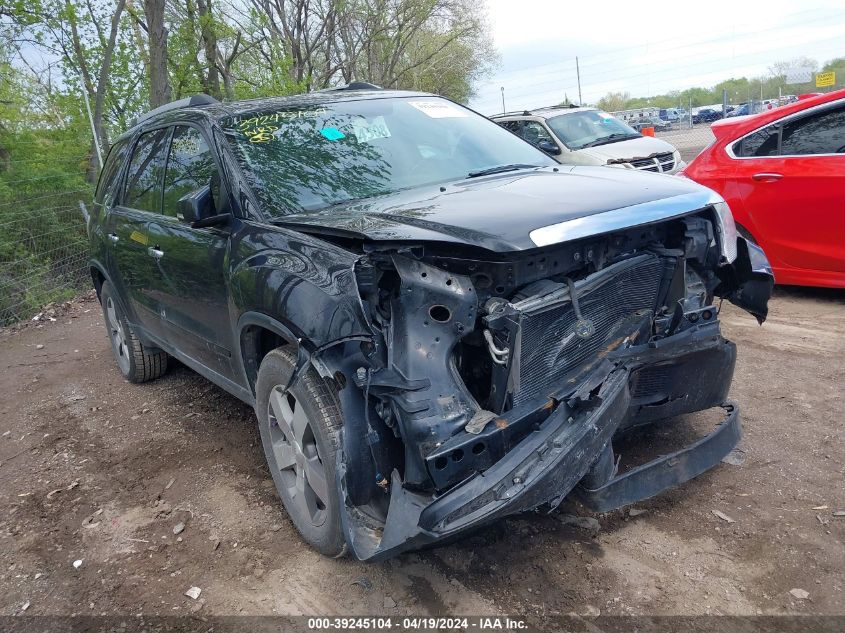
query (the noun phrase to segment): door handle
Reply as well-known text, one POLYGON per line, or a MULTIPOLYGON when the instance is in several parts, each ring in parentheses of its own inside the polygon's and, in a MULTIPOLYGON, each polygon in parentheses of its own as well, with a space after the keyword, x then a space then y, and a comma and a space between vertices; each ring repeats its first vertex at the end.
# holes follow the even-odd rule
POLYGON ((111 242, 115 243, 119 241, 119 237, 117 234, 113 233, 108 233, 108 238, 111 242))
POLYGON ((164 253, 163 251, 155 247, 148 247, 147 251, 150 256, 157 260, 159 260, 163 257, 164 253))
POLYGON ((764 172, 752 175, 752 179, 756 181, 767 182, 771 182, 779 180, 784 176, 779 173, 770 173, 764 172))

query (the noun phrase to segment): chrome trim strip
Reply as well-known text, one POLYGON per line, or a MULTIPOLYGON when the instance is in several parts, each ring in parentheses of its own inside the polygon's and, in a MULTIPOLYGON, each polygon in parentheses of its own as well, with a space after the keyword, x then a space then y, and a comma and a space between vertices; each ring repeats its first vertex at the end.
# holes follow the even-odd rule
POLYGON ((713 191, 702 188, 702 191, 685 194, 598 213, 586 217, 578 218, 532 230, 529 235, 534 244, 538 247, 594 236, 622 229, 649 224, 693 213, 718 202, 723 202, 722 198, 713 191))

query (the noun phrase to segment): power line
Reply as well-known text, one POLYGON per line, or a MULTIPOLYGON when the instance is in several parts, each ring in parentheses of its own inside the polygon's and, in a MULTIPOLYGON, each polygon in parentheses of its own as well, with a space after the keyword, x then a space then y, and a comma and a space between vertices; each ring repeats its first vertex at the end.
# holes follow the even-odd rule
MULTIPOLYGON (((774 31, 792 29, 796 26, 801 26, 821 21, 828 23, 831 19, 831 14, 817 15, 806 20, 792 20, 791 17, 809 13, 818 14, 818 9, 808 9, 785 15, 783 20, 788 20, 788 23, 767 29, 767 31, 774 31)), ((581 60, 594 60, 620 53, 623 56, 630 51, 647 47, 658 46, 663 43, 679 41, 679 37, 663 39, 638 45, 629 45, 596 53, 586 57, 581 56, 581 60)), ((674 48, 664 49, 668 51, 682 49, 694 44, 708 44, 737 39, 747 35, 756 35, 760 33, 759 29, 755 30, 751 29, 743 32, 732 32, 731 34, 693 42, 688 41, 674 48)), ((511 72, 516 72, 533 68, 542 67, 549 64, 542 65, 531 65, 515 68, 511 72)), ((845 12, 832 14, 845 20, 845 12)))
MULTIPOLYGON (((629 91, 635 86, 643 86, 654 81, 664 83, 668 80, 689 76, 689 70, 712 66, 715 61, 711 58, 694 64, 689 64, 681 68, 676 67, 662 71, 655 72, 652 68, 642 73, 626 74, 621 74, 617 71, 611 70, 603 72, 588 74, 582 72, 582 85, 595 91, 597 86, 624 80, 629 91), (645 79, 632 85, 630 80, 645 79)), ((550 91, 556 89, 561 89, 565 86, 574 86, 576 79, 571 74, 552 80, 546 80, 535 82, 521 83, 516 92, 509 92, 512 98, 516 99, 542 91, 544 87, 548 86, 550 91)), ((765 63, 763 56, 767 55, 769 51, 758 51, 738 62, 738 64, 765 63)), ((841 37, 837 36, 817 41, 823 43, 831 42, 835 47, 840 43, 841 37)), ((708 70, 706 74, 715 74, 727 72, 731 69, 723 67, 708 70)), ((725 57, 720 61, 728 61, 725 57)))

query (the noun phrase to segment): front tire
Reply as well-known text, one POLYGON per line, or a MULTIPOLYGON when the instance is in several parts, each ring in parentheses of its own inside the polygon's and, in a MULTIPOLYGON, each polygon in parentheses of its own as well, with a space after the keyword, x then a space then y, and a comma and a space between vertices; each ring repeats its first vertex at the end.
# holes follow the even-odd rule
POLYGON ((256 409, 264 451, 272 477, 287 513, 305 541, 322 554, 332 557, 343 556, 347 549, 340 522, 340 496, 337 488, 335 461, 343 418, 335 393, 310 367, 296 384, 286 392, 285 387, 296 366, 296 355, 288 349, 280 348, 267 353, 261 364, 256 385, 256 409))
POLYGON ((166 372, 168 363, 168 356, 166 352, 160 350, 147 348, 138 338, 129 325, 117 299, 112 285, 107 281, 102 284, 100 292, 100 300, 103 311, 105 323, 111 344, 113 355, 120 371, 124 378, 133 383, 142 383, 158 378, 166 372))

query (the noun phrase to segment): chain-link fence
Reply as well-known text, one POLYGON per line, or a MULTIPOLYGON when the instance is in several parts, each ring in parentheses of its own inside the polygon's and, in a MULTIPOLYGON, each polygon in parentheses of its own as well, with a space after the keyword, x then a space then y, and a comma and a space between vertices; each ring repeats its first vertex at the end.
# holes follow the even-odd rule
MULTIPOLYGON (((91 188, 82 188, 58 192, 50 192, 0 202, 0 327, 32 317, 45 304, 69 299, 91 283, 87 267, 87 237, 79 201, 91 201, 91 188)), ((15 181, 5 183, 14 189, 15 181)))

